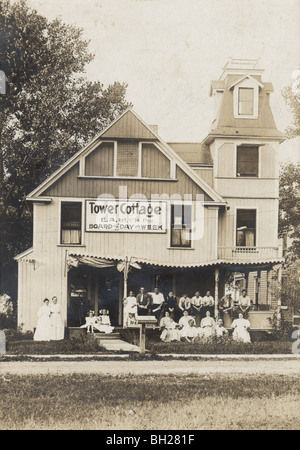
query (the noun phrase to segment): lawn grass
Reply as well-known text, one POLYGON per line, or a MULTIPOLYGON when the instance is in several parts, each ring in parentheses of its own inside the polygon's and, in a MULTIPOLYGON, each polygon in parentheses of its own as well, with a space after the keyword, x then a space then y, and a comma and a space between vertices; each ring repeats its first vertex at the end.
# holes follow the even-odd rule
POLYGON ((74 430, 89 429, 118 430, 189 430, 212 429, 300 429, 300 376, 262 375, 188 375, 138 375, 106 376, 94 374, 71 374, 69 375, 40 375, 20 376, 10 375, 0 378, 0 429, 70 429, 74 430))

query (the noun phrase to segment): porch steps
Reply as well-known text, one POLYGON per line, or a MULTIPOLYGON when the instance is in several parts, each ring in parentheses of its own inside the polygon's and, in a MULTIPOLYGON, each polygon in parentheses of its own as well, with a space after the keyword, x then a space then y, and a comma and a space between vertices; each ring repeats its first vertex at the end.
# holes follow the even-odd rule
POLYGON ((99 333, 94 333, 93 337, 97 340, 102 347, 109 351, 115 351, 136 352, 140 352, 140 348, 138 346, 134 345, 122 340, 119 333, 118 332, 114 332, 109 334, 99 333))

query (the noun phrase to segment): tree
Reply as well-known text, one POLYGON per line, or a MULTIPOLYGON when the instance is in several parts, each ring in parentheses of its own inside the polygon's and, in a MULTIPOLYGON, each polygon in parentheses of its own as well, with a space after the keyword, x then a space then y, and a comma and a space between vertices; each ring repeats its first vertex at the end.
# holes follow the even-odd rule
POLYGON ((286 87, 283 91, 283 96, 285 100, 293 114, 293 123, 286 131, 286 133, 289 138, 293 138, 300 135, 300 71, 298 71, 294 81, 290 86, 286 87))
POLYGON ((292 245, 291 243, 289 258, 293 260, 300 257, 300 164, 289 163, 282 166, 280 172, 279 195, 279 237, 283 237, 288 234, 292 240, 292 245))
POLYGON ((106 88, 99 82, 89 82, 84 75, 85 66, 94 59, 88 49, 88 42, 83 39, 81 29, 63 23, 59 20, 49 21, 36 11, 29 8, 24 0, 14 2, 10 0, 2 0, 0 4, 0 68, 6 75, 6 95, 0 95, 0 210, 1 232, 0 242, 1 248, 1 291, 15 294, 16 265, 13 261, 13 256, 31 246, 32 227, 31 212, 25 200, 27 194, 31 191, 73 154, 129 106, 125 98, 127 85, 116 82, 106 88))

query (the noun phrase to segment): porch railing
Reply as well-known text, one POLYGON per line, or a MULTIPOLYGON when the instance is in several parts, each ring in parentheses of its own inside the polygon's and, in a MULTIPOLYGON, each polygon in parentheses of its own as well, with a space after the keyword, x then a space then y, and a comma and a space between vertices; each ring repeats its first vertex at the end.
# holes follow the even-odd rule
POLYGON ((249 261, 254 262, 258 262, 264 260, 280 258, 281 256, 281 250, 279 246, 275 247, 246 247, 244 246, 236 247, 218 246, 218 259, 241 262, 247 262, 249 261))

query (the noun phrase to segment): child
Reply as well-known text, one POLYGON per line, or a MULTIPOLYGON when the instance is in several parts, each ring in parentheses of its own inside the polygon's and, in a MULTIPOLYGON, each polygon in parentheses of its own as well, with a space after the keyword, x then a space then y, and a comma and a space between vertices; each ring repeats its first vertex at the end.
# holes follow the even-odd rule
POLYGON ((96 317, 94 315, 94 311, 89 311, 89 316, 84 319, 86 320, 85 324, 80 327, 81 328, 87 328, 87 332, 89 333, 90 332, 94 333, 94 329, 96 321, 96 317))
POLYGON ((94 325, 94 326, 98 331, 102 332, 106 333, 104 334, 112 333, 114 329, 115 328, 111 326, 110 317, 109 319, 108 311, 105 309, 99 312, 103 314, 101 315, 97 318, 97 322, 94 325))

